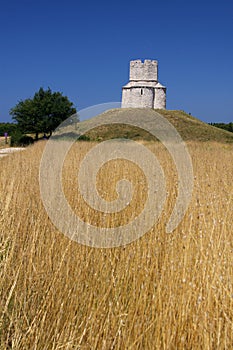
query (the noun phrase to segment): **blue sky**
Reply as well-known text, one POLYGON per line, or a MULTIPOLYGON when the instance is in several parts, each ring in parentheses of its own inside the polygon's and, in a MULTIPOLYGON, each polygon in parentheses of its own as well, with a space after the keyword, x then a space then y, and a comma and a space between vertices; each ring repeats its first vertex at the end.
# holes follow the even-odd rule
POLYGON ((54 91, 61 91, 80 109, 96 104, 121 100, 121 88, 128 80, 129 61, 133 59, 157 59, 159 63, 159 81, 167 87, 167 108, 184 110, 206 122, 233 122, 233 0, 211 1, 187 1, 177 0, 158 1, 154 0, 140 1, 88 1, 70 0, 64 1, 0 0, 0 46, 0 121, 10 121, 9 111, 19 100, 31 97, 41 86, 45 88, 49 87, 54 91))

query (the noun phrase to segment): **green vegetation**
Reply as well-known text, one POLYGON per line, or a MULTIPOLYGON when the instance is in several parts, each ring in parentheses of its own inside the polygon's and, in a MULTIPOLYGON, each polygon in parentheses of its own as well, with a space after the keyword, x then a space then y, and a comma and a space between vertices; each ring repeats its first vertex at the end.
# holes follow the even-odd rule
POLYGON ((14 123, 0 123, 0 147, 3 148, 11 146, 26 146, 34 142, 33 138, 32 137, 28 135, 24 135, 21 131, 18 125, 14 123), (6 143, 4 135, 6 133, 8 134, 7 143, 6 145, 6 143))
POLYGON ((50 88, 46 90, 40 88, 38 92, 37 91, 32 99, 29 98, 23 101, 21 100, 15 107, 11 109, 10 113, 13 117, 13 118, 17 123, 19 130, 24 134, 32 133, 35 134, 35 138, 37 141, 40 133, 48 133, 51 135, 53 130, 63 121, 76 112, 72 102, 69 101, 68 97, 64 96, 59 92, 52 92, 50 88))
POLYGON ((9 123, 0 123, 0 136, 4 136, 5 133, 9 133, 7 134, 10 135, 15 132, 16 128, 17 130, 17 125, 15 123, 11 123, 7 122, 9 123))
POLYGON ((231 121, 230 123, 226 124, 228 123, 209 123, 209 124, 218 128, 220 128, 226 130, 230 132, 233 132, 233 124, 231 121))
POLYGON ((227 143, 233 143, 233 134, 225 130, 220 130, 210 125, 205 123, 194 117, 188 114, 183 111, 163 110, 157 110, 160 114, 167 118, 175 127, 185 141, 213 141, 227 143))
MULTIPOLYGON (((177 130, 185 141, 213 141, 227 143, 233 143, 233 136, 231 128, 233 123, 226 124, 220 123, 215 123, 207 124, 192 116, 182 111, 168 110, 155 110, 167 119, 177 130)), ((94 129, 83 135, 78 139, 81 141, 100 141, 119 137, 128 138, 135 140, 141 140, 150 141, 154 139, 149 133, 139 128, 124 124, 113 124, 109 125, 105 125, 94 129)), ((25 145, 25 140, 24 136, 26 135, 32 137, 36 129, 32 127, 30 127, 29 116, 22 122, 14 123, 0 123, 0 136, 3 136, 6 131, 11 137, 11 145, 25 145)), ((49 120, 48 116, 40 120, 36 134, 36 138, 43 138, 44 133, 50 132, 50 135, 53 130, 40 125, 45 125, 49 120)), ((111 118, 112 115, 121 114, 125 114, 126 118, 129 113, 137 113, 137 109, 113 109, 104 113, 111 118)), ((77 134, 75 134, 73 129, 67 126, 67 137, 77 138, 77 134)), ((52 125, 53 116, 51 116, 51 121, 50 125, 52 125)), ((31 124, 32 126, 33 121, 32 119, 31 124)))
MULTIPOLYGON (((154 111, 160 113, 164 117, 177 129, 184 141, 213 141, 227 143, 233 143, 233 134, 228 131, 216 128, 216 127, 209 125, 190 115, 182 111, 177 110, 163 110, 159 109, 154 111)), ((139 128, 124 124, 112 124, 110 125, 104 125, 96 128, 85 134, 87 138, 92 141, 100 141, 119 137, 128 138, 135 140, 142 140, 150 141, 154 139, 154 137, 146 131, 139 128)), ((106 117, 111 121, 111 116, 122 115, 128 116, 133 114, 142 113, 142 109, 115 109, 105 112, 106 117)))

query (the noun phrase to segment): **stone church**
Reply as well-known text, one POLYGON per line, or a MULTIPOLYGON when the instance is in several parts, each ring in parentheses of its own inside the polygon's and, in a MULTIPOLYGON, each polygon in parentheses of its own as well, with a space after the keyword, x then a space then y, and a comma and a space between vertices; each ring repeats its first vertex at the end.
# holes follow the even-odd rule
POLYGON ((122 108, 145 108, 166 109, 166 87, 162 85, 158 82, 158 62, 155 60, 146 60, 143 62, 139 60, 130 61, 130 72, 129 83, 122 87, 122 108))

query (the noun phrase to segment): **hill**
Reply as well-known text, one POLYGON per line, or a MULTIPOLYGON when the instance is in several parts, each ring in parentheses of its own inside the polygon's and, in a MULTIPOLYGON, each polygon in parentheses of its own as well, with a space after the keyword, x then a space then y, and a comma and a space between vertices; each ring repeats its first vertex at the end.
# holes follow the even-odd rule
MULTIPOLYGON (((233 143, 233 133, 223 130, 205 123, 194 117, 182 111, 176 110, 150 110, 151 113, 155 112, 159 113, 164 117, 177 129, 184 141, 213 141, 223 143, 233 143)), ((107 126, 102 126, 92 130, 85 135, 92 141, 101 141, 105 139, 110 139, 120 137, 128 138, 136 140, 137 139, 152 140, 153 137, 148 133, 141 129, 127 125, 116 124, 116 125, 107 126)), ((125 115, 142 112, 142 109, 137 109, 115 109, 105 112, 106 117, 111 120, 111 116, 126 114, 125 115)))

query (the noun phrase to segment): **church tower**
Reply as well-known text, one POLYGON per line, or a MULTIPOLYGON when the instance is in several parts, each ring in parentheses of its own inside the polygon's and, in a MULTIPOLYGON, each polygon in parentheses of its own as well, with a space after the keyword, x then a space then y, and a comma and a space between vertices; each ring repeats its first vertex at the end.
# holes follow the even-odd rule
POLYGON ((129 83, 122 87, 122 108, 145 108, 166 109, 166 88, 158 82, 158 62, 155 60, 146 60, 143 62, 140 60, 135 60, 130 62, 130 79, 129 83))

